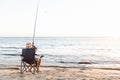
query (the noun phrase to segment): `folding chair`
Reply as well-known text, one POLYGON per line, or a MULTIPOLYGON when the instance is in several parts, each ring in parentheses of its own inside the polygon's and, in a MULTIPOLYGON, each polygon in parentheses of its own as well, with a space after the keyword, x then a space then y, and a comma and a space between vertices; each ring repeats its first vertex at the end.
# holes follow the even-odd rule
POLYGON ((22 49, 21 62, 21 68, 20 72, 23 73, 26 71, 27 72, 31 71, 30 70, 31 65, 32 67, 32 71, 34 74, 37 70, 36 66, 37 64, 35 60, 35 49, 33 48, 28 49, 30 48, 25 48, 27 49, 22 49))

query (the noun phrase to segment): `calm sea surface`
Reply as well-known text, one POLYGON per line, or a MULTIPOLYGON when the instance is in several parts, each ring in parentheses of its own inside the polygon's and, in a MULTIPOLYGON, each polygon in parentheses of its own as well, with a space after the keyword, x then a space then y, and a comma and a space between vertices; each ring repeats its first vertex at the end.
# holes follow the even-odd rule
MULTIPOLYGON (((115 38, 109 37, 39 37, 35 38, 35 43, 36 47, 40 50, 38 50, 37 54, 42 55, 44 55, 44 57, 42 60, 42 65, 60 65, 70 67, 83 67, 81 66, 88 67, 120 67, 120 38, 114 37, 115 38), (79 62, 89 62, 93 64, 79 64, 79 62)), ((28 42, 32 40, 32 38, 24 37, 1 37, 0 40, 0 59, 1 61, 5 61, 9 63, 20 64, 20 59, 21 59, 19 55, 21 54, 21 49, 25 47, 26 42, 28 42)))

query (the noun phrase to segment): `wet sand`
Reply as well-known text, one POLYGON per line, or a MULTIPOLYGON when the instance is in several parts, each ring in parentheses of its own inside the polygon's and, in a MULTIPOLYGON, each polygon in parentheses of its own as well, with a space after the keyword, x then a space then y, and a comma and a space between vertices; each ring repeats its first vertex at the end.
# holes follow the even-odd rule
POLYGON ((29 72, 24 72, 26 73, 21 74, 19 68, 15 67, 17 68, 0 68, 0 80, 120 80, 120 69, 113 69, 111 68, 107 69, 109 68, 105 69, 107 68, 100 69, 84 68, 85 69, 81 68, 66 68, 50 67, 41 67, 41 69, 39 70, 42 70, 38 73, 33 74, 29 72))
MULTIPOLYGON (((42 65, 40 68, 40 72, 38 73, 33 74, 30 72, 24 72, 22 75, 20 72, 20 65, 16 65, 8 63, 2 62, 0 62, 0 80, 120 80, 120 68, 100 68, 84 67, 67 67, 60 65, 42 65)), ((83 64, 83 63, 84 62, 80 63, 83 64)))

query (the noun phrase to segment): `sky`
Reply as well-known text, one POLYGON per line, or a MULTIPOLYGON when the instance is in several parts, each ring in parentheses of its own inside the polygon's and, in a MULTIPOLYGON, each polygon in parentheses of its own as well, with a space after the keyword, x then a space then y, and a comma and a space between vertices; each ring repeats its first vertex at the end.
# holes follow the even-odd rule
MULTIPOLYGON (((120 36, 120 0, 39 0, 39 8, 37 20, 36 32, 36 36, 46 37, 51 36, 120 36)), ((32 36, 33 32, 37 3, 38 0, 0 0, 0 36, 5 37, 13 36, 18 37, 24 37, 28 36, 28 37, 32 36)))

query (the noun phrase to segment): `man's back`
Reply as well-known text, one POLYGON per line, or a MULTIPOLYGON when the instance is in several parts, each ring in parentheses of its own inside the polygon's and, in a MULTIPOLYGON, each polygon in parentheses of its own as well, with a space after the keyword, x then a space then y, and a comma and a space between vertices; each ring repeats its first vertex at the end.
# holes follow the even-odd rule
POLYGON ((35 53, 35 49, 33 48, 24 48, 26 49, 22 49, 22 53, 23 61, 24 61, 30 64, 34 63, 35 53))

